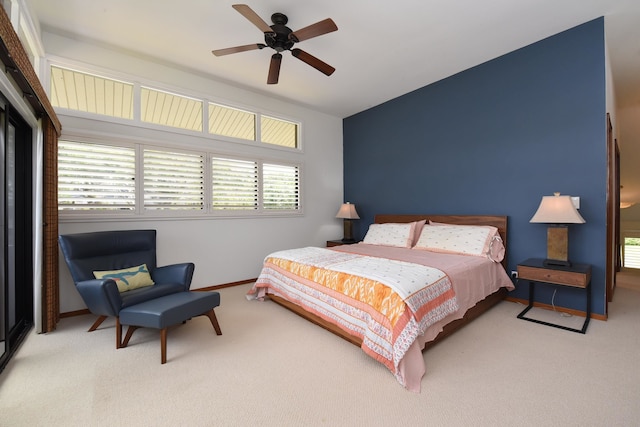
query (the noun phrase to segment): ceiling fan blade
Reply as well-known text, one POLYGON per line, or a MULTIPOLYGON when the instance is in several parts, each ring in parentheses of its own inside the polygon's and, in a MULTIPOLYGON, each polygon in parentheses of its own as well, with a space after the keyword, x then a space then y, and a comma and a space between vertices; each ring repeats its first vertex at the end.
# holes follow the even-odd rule
POLYGON ((268 75, 267 84, 277 84, 278 82, 282 57, 281 53, 276 53, 272 55, 268 75))
POLYGON ((267 46, 263 44, 250 44, 248 45, 238 46, 229 48, 214 50, 211 52, 216 56, 220 56, 252 50, 265 48, 267 46))
POLYGON ((329 18, 326 19, 298 30, 290 33, 289 38, 295 42, 299 42, 328 33, 338 30, 337 26, 333 20, 329 18))
POLYGON ((257 27, 264 33, 272 33, 273 31, 269 25, 246 4, 235 4, 231 6, 257 27))
POLYGON ((328 76, 330 76, 335 70, 335 68, 317 58, 310 54, 300 49, 295 48, 291 50, 292 55, 297 58, 318 70, 328 76))

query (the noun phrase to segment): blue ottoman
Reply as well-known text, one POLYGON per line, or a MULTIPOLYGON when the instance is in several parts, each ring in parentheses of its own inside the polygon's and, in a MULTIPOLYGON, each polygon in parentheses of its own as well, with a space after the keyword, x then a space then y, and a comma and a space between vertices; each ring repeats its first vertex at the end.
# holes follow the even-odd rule
POLYGON ((208 316, 218 336, 222 334, 221 330, 214 312, 214 308, 220 305, 220 294, 216 292, 197 292, 187 291, 172 294, 143 302, 120 310, 116 325, 117 343, 117 348, 122 348, 127 346, 133 332, 140 327, 144 327, 160 329, 161 339, 161 364, 166 363, 166 348, 167 328, 174 325, 184 322, 190 318, 202 315, 208 316), (122 331, 122 325, 129 325, 123 342, 121 341, 122 331))

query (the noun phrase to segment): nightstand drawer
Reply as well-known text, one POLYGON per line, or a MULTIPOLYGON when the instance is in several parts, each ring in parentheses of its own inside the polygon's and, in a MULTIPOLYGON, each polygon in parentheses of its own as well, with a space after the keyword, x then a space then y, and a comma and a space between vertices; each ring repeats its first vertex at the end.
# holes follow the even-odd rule
POLYGON ((556 270, 518 265, 518 278, 524 280, 536 281, 563 285, 584 288, 586 288, 590 280, 590 272, 587 274, 579 272, 556 270))

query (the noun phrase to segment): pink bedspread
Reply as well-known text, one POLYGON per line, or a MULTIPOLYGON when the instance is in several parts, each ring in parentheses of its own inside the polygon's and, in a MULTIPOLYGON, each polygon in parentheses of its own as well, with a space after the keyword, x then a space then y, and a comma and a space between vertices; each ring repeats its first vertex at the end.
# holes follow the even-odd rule
POLYGON ((272 260, 266 262, 258 279, 250 294, 258 298, 270 293, 280 296, 337 325, 347 332, 362 339, 362 348, 366 353, 387 366, 401 384, 409 390, 419 393, 421 380, 425 372, 424 359, 421 351, 426 343, 434 339, 446 324, 462 317, 466 311, 488 295, 502 287, 513 288, 513 284, 506 274, 502 266, 483 257, 446 254, 410 249, 361 244, 336 246, 332 250, 395 260, 433 267, 446 273, 446 277, 433 284, 430 291, 428 283, 418 295, 424 308, 416 306, 415 297, 406 305, 399 319, 390 318, 365 302, 358 300, 317 282, 322 280, 305 278, 294 274, 272 260))

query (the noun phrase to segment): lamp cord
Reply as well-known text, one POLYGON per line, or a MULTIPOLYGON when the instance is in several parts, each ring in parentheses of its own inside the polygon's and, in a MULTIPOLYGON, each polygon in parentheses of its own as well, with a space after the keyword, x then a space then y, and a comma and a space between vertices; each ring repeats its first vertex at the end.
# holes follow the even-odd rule
POLYGON ((555 297, 557 290, 557 288, 555 288, 552 296, 552 300, 551 302, 553 310, 559 313, 561 317, 572 317, 573 315, 569 313, 564 312, 560 312, 557 310, 556 309, 554 302, 555 297))

